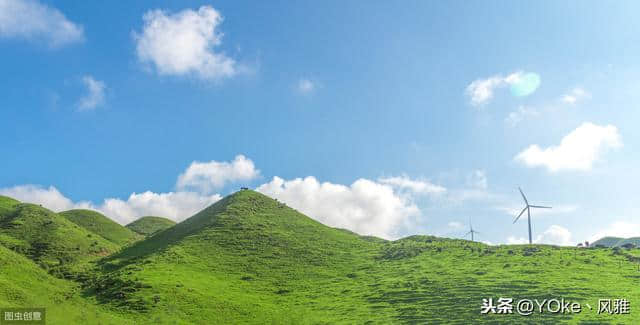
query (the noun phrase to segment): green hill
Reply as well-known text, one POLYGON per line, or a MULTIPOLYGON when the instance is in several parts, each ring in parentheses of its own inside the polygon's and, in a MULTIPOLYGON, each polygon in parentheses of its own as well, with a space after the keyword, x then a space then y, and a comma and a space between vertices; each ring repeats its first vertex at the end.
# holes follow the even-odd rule
POLYGON ((7 308, 32 307, 46 308, 46 320, 48 324, 133 324, 133 322, 118 314, 99 306, 94 302, 81 296, 78 284, 68 281, 55 278, 30 260, 0 245, 0 303, 0 307, 7 308))
POLYGON ((4 215, 11 212, 17 204, 21 202, 14 199, 8 197, 2 196, 0 196, 0 216, 4 215))
MULTIPOLYGON (((623 252, 607 250, 589 250, 541 245, 488 246, 480 243, 425 236, 415 236, 395 241, 376 240, 325 226, 261 194, 251 191, 242 191, 229 196, 181 223, 103 260, 95 282, 88 293, 116 310, 129 311, 134 315, 154 315, 159 323, 182 321, 195 324, 234 323, 290 323, 294 324, 371 323, 507 323, 618 322, 621 318, 609 315, 597 315, 595 310, 586 309, 580 314, 534 314, 526 318, 518 315, 480 315, 482 298, 546 299, 559 298, 597 306, 598 299, 620 297, 640 302, 640 293, 631 289, 640 286, 636 257, 623 252)), ((621 316, 624 322, 640 322, 640 312, 621 316)))
POLYGON ((80 227, 59 215, 38 205, 19 203, 8 209, 4 209, 0 216, 0 244, 17 252, 31 259, 44 268, 58 274, 68 274, 77 272, 88 267, 87 262, 106 256, 117 250, 118 246, 110 242, 98 235, 80 227))
POLYGON ((624 239, 626 238, 616 237, 604 237, 592 243, 591 246, 601 245, 607 247, 619 247, 624 245, 628 243, 632 243, 638 247, 640 247, 640 237, 635 237, 624 239))
POLYGON ((142 238, 141 236, 127 228, 117 223, 98 212, 89 210, 78 209, 58 213, 77 225, 97 234, 118 245, 124 245, 135 241, 142 238))
POLYGON ((325 226, 283 204, 254 191, 240 191, 223 199, 182 222, 119 250, 119 246, 53 212, 37 206, 0 197, 0 306, 46 306, 52 324, 236 324, 240 323, 261 324, 373 324, 592 323, 640 323, 640 315, 633 308, 633 301, 640 301, 640 292, 634 289, 640 285, 640 250, 586 249, 540 245, 512 245, 490 246, 481 243, 426 236, 416 236, 390 241, 325 226), (580 314, 535 313, 527 317, 514 314, 479 314, 483 299, 502 297, 520 299, 562 299, 583 304, 584 308, 580 314), (586 307, 587 303, 597 309, 599 299, 627 299, 632 302, 630 315, 600 315, 586 307), (63 277, 71 271, 83 271, 82 277, 70 277, 76 282, 52 277, 63 277))
POLYGON ((629 238, 621 240, 617 245, 619 247, 624 245, 628 243, 630 243, 636 246, 636 247, 640 247, 640 237, 631 237, 633 238, 629 238))
POLYGON ((127 225, 125 227, 137 233, 145 236, 149 236, 158 232, 174 226, 177 223, 169 219, 160 217, 152 216, 144 216, 127 225))

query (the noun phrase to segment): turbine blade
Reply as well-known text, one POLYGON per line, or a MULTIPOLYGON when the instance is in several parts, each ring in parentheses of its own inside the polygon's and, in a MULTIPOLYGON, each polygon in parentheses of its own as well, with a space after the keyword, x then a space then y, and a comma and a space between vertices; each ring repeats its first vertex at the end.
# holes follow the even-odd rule
POLYGON ((518 189, 523 199, 527 205, 529 205, 528 201, 526 197, 520 187, 518 187, 518 189))
POLYGON ((539 208, 545 208, 550 209, 553 207, 543 206, 530 205, 530 207, 539 208))
POLYGON ((468 232, 464 235, 465 237, 471 233, 471 231, 468 232))
POLYGON ((480 234, 480 232, 476 231, 473 232, 476 234, 480 234))
POLYGON ((526 206, 520 213, 516 218, 513 223, 515 223, 522 215, 528 208, 530 206, 526 206))

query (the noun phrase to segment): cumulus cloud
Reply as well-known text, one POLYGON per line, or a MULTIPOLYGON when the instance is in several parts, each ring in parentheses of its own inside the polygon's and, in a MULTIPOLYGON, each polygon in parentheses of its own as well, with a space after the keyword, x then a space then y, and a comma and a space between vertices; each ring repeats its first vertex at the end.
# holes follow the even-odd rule
POLYGON ((0 37, 11 38, 19 38, 37 41, 42 41, 53 47, 57 47, 84 40, 83 27, 70 21, 58 10, 45 5, 33 0, 0 0, 0 37))
POLYGON ((460 222, 456 221, 452 221, 447 224, 448 227, 455 229, 461 229, 465 226, 460 222))
POLYGON ((315 90, 316 86, 314 82, 308 79, 300 79, 298 82, 297 88, 299 92, 305 94, 313 92, 315 90))
POLYGON ((87 94, 81 98, 78 104, 78 109, 82 111, 85 110, 90 110, 94 109, 99 106, 104 105, 105 101, 105 91, 106 87, 105 82, 94 79, 94 77, 87 75, 82 78, 82 82, 87 89, 87 94))
MULTIPOLYGON (((543 232, 543 233, 535 237, 533 241, 536 244, 546 244, 562 246, 571 246, 573 245, 571 232, 567 229, 561 226, 556 225, 552 225, 543 232)), ((528 244, 528 239, 521 237, 517 237, 511 236, 507 238, 507 244, 528 244)))
POLYGON ((530 146, 515 157, 515 160, 519 161, 529 167, 546 167, 549 171, 554 172, 562 170, 572 170, 587 171, 591 169, 593 165, 600 157, 602 153, 611 148, 618 148, 622 146, 621 137, 616 127, 612 125, 602 126, 587 122, 581 125, 563 138, 559 145, 542 149, 536 144, 530 146))
POLYGON ((256 169, 253 161, 242 155, 238 155, 232 162, 216 162, 218 161, 202 162, 195 161, 178 177, 177 188, 180 190, 194 189, 203 193, 210 193, 214 190, 221 188, 228 183, 239 181, 248 181, 256 178, 260 175, 260 171, 256 169))
POLYGON ((607 236, 626 238, 635 237, 640 237, 640 223, 631 222, 625 221, 616 221, 605 228, 599 231, 588 239, 592 242, 607 236))
POLYGON ((159 74, 176 76, 193 75, 201 79, 212 80, 233 76, 236 72, 236 62, 222 53, 214 49, 222 44, 222 35, 219 31, 219 26, 223 20, 221 14, 211 6, 202 6, 198 10, 186 9, 173 14, 162 10, 151 10, 143 15, 144 26, 141 32, 134 32, 133 36, 136 42, 136 53, 140 61, 154 66, 159 74))
POLYGON ((511 127, 515 127, 522 121, 528 118, 537 117, 535 116, 541 115, 537 109, 523 106, 519 106, 517 110, 510 112, 508 116, 505 119, 505 123, 511 127))
POLYGON ((75 202, 65 196, 56 188, 51 185, 47 188, 35 185, 21 185, 13 187, 0 189, 0 194, 14 198, 24 202, 39 204, 53 211, 58 212, 74 209, 88 209, 98 211, 109 217, 120 224, 127 224, 140 217, 149 215, 166 217, 176 221, 180 221, 194 214, 209 205, 221 199, 220 194, 204 195, 193 192, 179 192, 157 193, 149 191, 142 193, 133 193, 125 200, 114 198, 107 198, 100 205, 85 201, 75 202))
POLYGON ((75 203, 66 197, 53 186, 47 188, 35 185, 20 185, 12 187, 0 189, 0 195, 8 196, 21 201, 31 203, 43 205, 45 207, 54 211, 62 211, 72 209, 78 207, 86 208, 90 206, 90 203, 84 202, 75 203))
POLYGON ((564 103, 571 104, 575 104, 578 102, 591 98, 591 94, 582 88, 578 87, 576 87, 566 94, 563 95, 560 100, 564 103))
POLYGON ((349 186, 326 182, 321 183, 314 177, 309 177, 290 180, 274 177, 271 182, 258 186, 257 191, 278 199, 298 210, 323 223, 330 226, 348 229, 364 235, 372 235, 384 238, 395 238, 398 227, 407 223, 411 217, 417 217, 420 213, 418 207, 405 198, 396 194, 391 186, 365 179, 359 179, 349 186))
POLYGON ((488 186, 488 181, 485 170, 474 170, 474 171, 470 173, 467 177, 467 182, 470 187, 476 189, 486 190, 488 186))
POLYGON ((212 193, 213 189, 219 188, 229 182, 241 180, 249 180, 259 175, 258 171, 251 160, 242 155, 238 155, 232 162, 219 162, 213 161, 205 163, 194 162, 177 178, 176 191, 160 193, 149 191, 141 193, 131 193, 127 199, 113 198, 105 198, 101 204, 95 204, 87 201, 75 202, 68 198, 53 186, 47 188, 35 185, 23 185, 0 189, 0 195, 12 197, 25 202, 40 204, 52 210, 57 212, 73 209, 89 209, 99 211, 118 222, 122 224, 127 224, 142 216, 151 215, 166 217, 176 221, 183 220, 222 198, 220 194, 212 193))
POLYGON ((493 97, 495 89, 504 87, 515 84, 521 80, 523 76, 523 72, 518 71, 505 76, 497 75, 484 79, 477 79, 467 86, 466 91, 467 94, 470 98, 471 104, 478 106, 488 103, 493 97))
POLYGON ((426 180, 416 180, 412 179, 405 175, 393 177, 378 178, 378 183, 385 184, 400 190, 406 190, 416 194, 438 194, 446 192, 446 188, 432 183, 426 180))
POLYGON ((123 224, 129 223, 143 216, 160 216, 168 218, 178 222, 190 217, 204 208, 223 198, 219 194, 206 195, 194 192, 179 192, 157 193, 147 191, 143 193, 133 193, 125 200, 114 198, 105 199, 101 205, 92 208, 99 211, 123 224))

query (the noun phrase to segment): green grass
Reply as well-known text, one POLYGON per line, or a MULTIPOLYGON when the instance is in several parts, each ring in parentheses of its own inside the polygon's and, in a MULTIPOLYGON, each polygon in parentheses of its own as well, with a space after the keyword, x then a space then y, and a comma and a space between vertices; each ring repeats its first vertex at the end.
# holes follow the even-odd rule
POLYGON ((78 284, 70 281, 55 278, 30 260, 0 245, 0 299, 0 306, 7 308, 18 308, 23 307, 46 308, 47 324, 84 324, 88 323, 95 324, 134 324, 131 320, 123 315, 100 306, 93 301, 80 295, 81 289, 78 284))
POLYGON ((617 237, 604 237, 592 243, 591 246, 601 245, 607 247, 619 247, 629 243, 633 244, 637 247, 640 247, 640 237, 625 238, 617 237))
POLYGON ((76 210, 71 210, 59 213, 62 216, 81 227, 99 235, 108 240, 120 246, 129 244, 144 237, 119 224, 98 212, 89 210, 78 209, 76 210))
POLYGON ((492 322, 573 323, 585 321, 601 323, 640 322, 640 312, 622 316, 596 315, 595 311, 586 310, 576 315, 534 315, 527 318, 514 315, 483 315, 479 313, 482 299, 504 297, 540 299, 563 298, 596 306, 599 298, 624 298, 640 302, 640 294, 637 290, 640 280, 637 264, 622 252, 605 249, 562 248, 542 245, 500 246, 494 247, 462 240, 452 240, 433 237, 415 236, 392 242, 362 237, 346 231, 326 227, 284 205, 252 191, 241 191, 177 225, 102 261, 99 280, 93 285, 95 298, 117 309, 155 315, 162 321, 184 320, 193 323, 290 323, 295 324, 372 323, 453 323, 466 324, 492 322))
MULTIPOLYGON (((640 249, 581 248, 540 245, 514 245, 488 246, 480 243, 427 236, 414 236, 394 241, 358 235, 348 231, 327 227, 270 198, 252 191, 239 191, 184 221, 101 259, 69 299, 106 317, 123 317, 137 324, 421 324, 541 323, 640 324, 640 312, 634 308, 640 299, 640 249), (482 298, 494 298, 502 297, 540 299, 562 298, 597 307, 598 299, 626 298, 631 301, 632 314, 619 316, 597 315, 594 309, 571 315, 537 314, 527 317, 515 315, 480 315, 482 298)), ((74 282, 55 279, 42 272, 53 288, 74 288, 74 282)), ((68 303, 71 315, 79 311, 68 303)), ((87 319, 86 324, 105 323, 87 319)))
POLYGON ((19 203, 14 205, 9 209, 4 210, 0 216, 0 244, 28 257, 45 269, 62 276, 72 276, 85 270, 89 267, 89 262, 111 254, 117 250, 119 246, 98 235, 78 226, 65 218, 49 210, 34 204, 19 203))
POLYGON ((177 223, 167 218, 152 216, 146 216, 140 218, 129 224, 125 226, 132 231, 145 236, 150 236, 156 233, 171 227, 177 223))

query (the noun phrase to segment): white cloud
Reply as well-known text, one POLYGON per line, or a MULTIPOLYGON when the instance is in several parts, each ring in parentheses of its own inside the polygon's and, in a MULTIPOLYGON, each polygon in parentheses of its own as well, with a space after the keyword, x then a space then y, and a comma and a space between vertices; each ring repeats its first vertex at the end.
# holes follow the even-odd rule
POLYGON ((517 83, 522 78, 523 74, 522 72, 518 71, 505 76, 497 75, 484 79, 477 79, 467 86, 466 91, 467 95, 470 97, 471 105, 480 106, 489 102, 493 98, 493 94, 495 89, 503 87, 517 83))
POLYGON ((46 188, 34 185, 22 185, 13 187, 0 189, 0 195, 8 196, 24 202, 39 204, 53 211, 58 212, 74 209, 89 209, 101 212, 115 221, 125 225, 140 217, 149 215, 166 217, 176 221, 180 221, 194 214, 209 205, 221 199, 220 194, 206 195, 193 192, 180 192, 154 193, 149 191, 142 193, 132 193, 127 200, 115 198, 108 198, 98 205, 86 201, 74 202, 65 196, 52 186, 46 188))
MULTIPOLYGON (((564 246, 571 246, 573 245, 571 232, 567 229, 561 226, 556 225, 552 225, 543 232, 543 233, 537 236, 533 241, 536 244, 546 244, 564 246)), ((523 237, 519 237, 509 236, 507 239, 507 244, 527 244, 529 240, 523 237)))
POLYGON ((134 32, 133 35, 136 42, 137 55, 140 61, 154 65, 160 75, 194 75, 202 79, 213 80, 233 76, 236 72, 236 62, 222 53, 213 50, 222 43, 222 35, 218 28, 223 19, 219 12, 210 6, 202 6, 197 11, 186 9, 173 14, 160 10, 151 10, 143 15, 144 25, 141 33, 134 32))
POLYGON ((214 190, 222 188, 225 184, 238 181, 248 181, 256 178, 260 175, 260 171, 256 169, 253 161, 242 155, 238 155, 232 162, 216 162, 218 161, 202 162, 195 161, 179 176, 176 187, 180 190, 184 190, 193 189, 203 193, 210 193, 214 190))
POLYGON ((87 94, 81 98, 78 104, 78 109, 82 111, 83 110, 91 110, 99 106, 104 105, 105 101, 105 92, 106 86, 104 82, 95 79, 91 76, 88 75, 83 77, 82 81, 87 89, 87 94))
POLYGON ((598 232, 590 237, 589 241, 592 242, 607 236, 627 238, 634 237, 640 237, 640 223, 637 223, 625 221, 616 221, 598 232))
POLYGON ((468 185, 473 188, 476 189, 486 190, 488 186, 488 182, 486 174, 487 173, 483 170, 474 170, 469 176, 468 174, 467 181, 468 185))
POLYGON ((405 175, 397 177, 393 177, 379 178, 378 181, 379 183, 388 185, 394 188, 401 190, 407 190, 416 194, 438 194, 446 192, 446 188, 432 183, 427 180, 416 180, 412 179, 405 175))
POLYGON ((42 4, 34 0, 0 0, 0 37, 13 38, 20 38, 38 41, 43 41, 52 47, 57 47, 84 40, 83 27, 70 21, 58 10, 42 4))
POLYGON ((305 94, 313 92, 315 90, 316 86, 314 82, 308 79, 299 79, 297 87, 299 92, 305 94))
POLYGON ((564 103, 571 104, 575 104, 580 101, 586 100, 590 98, 591 98, 591 94, 582 88, 578 87, 577 87, 573 89, 568 93, 563 95, 560 100, 564 103))
POLYGON ((221 199, 221 195, 212 193, 211 191, 233 181, 253 179, 259 175, 259 171, 255 168, 253 162, 242 155, 238 155, 232 162, 219 162, 213 161, 205 163, 193 162, 178 178, 175 192, 157 193, 148 191, 141 193, 133 193, 125 200, 118 198, 105 198, 101 204, 95 204, 87 201, 75 202, 65 196, 53 186, 46 188, 35 185, 23 185, 6 188, 0 188, 0 195, 12 197, 24 202, 40 204, 56 212, 79 208, 96 210, 122 224, 126 224, 142 216, 151 215, 166 217, 176 221, 184 220, 211 204, 221 199))
POLYGON ((71 200, 67 198, 54 187, 52 186, 46 188, 35 185, 20 185, 12 187, 0 189, 0 195, 6 196, 25 202, 44 205, 43 206, 54 211, 62 211, 72 209, 78 206, 87 207, 91 204, 86 202, 75 203, 71 200))
POLYGON ((321 183, 314 177, 310 176, 303 179, 284 180, 275 176, 272 181, 257 188, 258 191, 287 203, 294 208, 327 225, 351 230, 364 235, 372 235, 384 238, 395 238, 398 227, 406 224, 411 217, 417 217, 420 213, 418 207, 403 197, 395 194, 391 186, 364 179, 359 179, 349 186, 326 182, 321 183))
POLYGON ((102 212, 108 216, 123 224, 129 223, 143 216, 159 216, 166 217, 178 222, 190 217, 204 208, 223 198, 219 194, 206 195, 194 192, 179 192, 157 193, 147 191, 143 193, 132 193, 127 200, 112 198, 105 199, 101 205, 94 207, 94 209, 102 212))
POLYGON ((574 170, 587 171, 591 169, 594 162, 598 160, 602 153, 609 148, 617 148, 622 146, 621 137, 616 127, 612 125, 600 126, 587 122, 581 125, 563 138, 558 146, 553 146, 543 149, 536 144, 530 146, 515 157, 515 160, 519 161, 530 167, 536 167, 540 166, 545 167, 552 172, 563 170, 574 170))
POLYGON ((510 112, 508 116, 504 119, 506 124, 512 127, 516 127, 519 123, 525 119, 537 116, 541 114, 534 108, 527 107, 523 106, 519 106, 517 110, 510 112))
POLYGON ((464 225, 460 222, 456 221, 452 221, 447 224, 448 227, 455 229, 460 229, 464 227, 464 225))

